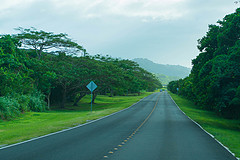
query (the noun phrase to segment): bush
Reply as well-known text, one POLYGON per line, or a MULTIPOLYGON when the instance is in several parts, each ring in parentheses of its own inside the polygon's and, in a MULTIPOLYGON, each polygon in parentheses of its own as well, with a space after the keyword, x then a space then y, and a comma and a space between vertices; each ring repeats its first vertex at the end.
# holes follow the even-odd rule
POLYGON ((45 96, 40 92, 36 90, 36 92, 35 90, 31 96, 30 95, 30 100, 28 104, 28 106, 32 112, 33 111, 39 112, 46 111, 48 108, 46 102, 44 100, 45 96))
POLYGON ((9 97, 0 97, 0 113, 1 119, 7 119, 5 120, 11 119, 17 116, 21 113, 20 110, 20 106, 17 100, 13 98, 9 97))
POLYGON ((28 95, 18 95, 17 94, 16 99, 18 102, 20 106, 19 108, 20 112, 23 112, 21 113, 29 111, 30 109, 28 106, 28 105, 30 101, 30 96, 28 95))
POLYGON ((4 120, 9 120, 14 118, 20 115, 20 113, 26 112, 31 110, 32 111, 40 112, 45 111, 48 109, 46 102, 44 100, 44 96, 41 92, 37 91, 35 91, 31 94, 33 95, 21 95, 13 93, 12 94, 8 96, 0 97, 0 118, 4 120))

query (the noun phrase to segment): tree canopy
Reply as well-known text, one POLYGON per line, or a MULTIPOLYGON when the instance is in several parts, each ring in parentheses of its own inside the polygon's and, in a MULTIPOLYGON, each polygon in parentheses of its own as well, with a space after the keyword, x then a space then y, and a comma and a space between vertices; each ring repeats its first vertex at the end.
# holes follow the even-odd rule
POLYGON ((157 88, 163 87, 154 75, 139 67, 137 63, 129 60, 112 58, 113 57, 99 55, 89 56, 85 49, 67 37, 67 34, 55 34, 51 32, 39 31, 33 28, 28 29, 18 28, 22 33, 15 35, 0 35, 0 115, 2 119, 10 119, 24 112, 31 111, 44 111, 51 108, 51 104, 57 105, 63 109, 66 103, 77 105, 78 101, 89 92, 86 86, 90 81, 94 81, 99 86, 94 92, 94 100, 98 94, 113 96, 118 95, 139 94, 141 90, 153 91, 157 88), (77 56, 77 51, 82 51, 84 56, 77 56))
POLYGON ((207 109, 213 110, 222 115, 229 118, 240 118, 240 98, 239 94, 240 86, 240 8, 238 8, 235 13, 230 14, 225 16, 223 20, 219 20, 216 25, 209 25, 209 29, 205 36, 198 40, 198 47, 200 54, 192 61, 193 67, 191 73, 187 78, 176 81, 169 83, 168 88, 173 92, 177 93, 176 88, 179 88, 179 94, 187 97, 195 101, 195 103, 203 106, 207 109))
POLYGON ((27 29, 20 27, 15 30, 21 31, 20 32, 20 33, 13 36, 21 43, 22 48, 34 49, 36 54, 40 60, 43 51, 47 52, 51 50, 53 52, 63 52, 67 54, 76 54, 79 52, 84 52, 85 55, 86 50, 81 46, 74 42, 69 38, 67 34, 63 33, 57 34, 52 33, 54 32, 46 32, 42 30, 38 30, 32 27, 32 28, 27 29))

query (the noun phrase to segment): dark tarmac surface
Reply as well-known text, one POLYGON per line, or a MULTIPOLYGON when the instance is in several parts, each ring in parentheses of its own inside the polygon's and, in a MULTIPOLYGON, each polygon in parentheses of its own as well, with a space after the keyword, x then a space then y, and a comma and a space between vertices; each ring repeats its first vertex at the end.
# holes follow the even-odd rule
POLYGON ((0 154, 1 160, 99 160, 103 159, 126 160, 235 160, 237 159, 211 137, 185 116, 178 108, 169 96, 167 92, 161 93, 154 93, 128 109, 116 114, 97 121, 74 129, 48 136, 0 150, 0 154))

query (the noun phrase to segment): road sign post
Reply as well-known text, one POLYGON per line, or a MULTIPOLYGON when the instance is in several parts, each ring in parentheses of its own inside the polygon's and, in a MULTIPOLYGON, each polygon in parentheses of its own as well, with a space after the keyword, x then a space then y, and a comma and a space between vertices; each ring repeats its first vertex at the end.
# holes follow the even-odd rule
POLYGON ((86 86, 91 92, 91 113, 92 111, 92 102, 93 96, 92 92, 97 88, 97 85, 92 81, 86 86))
POLYGON ((92 111, 92 100, 93 96, 92 95, 92 91, 91 94, 91 113, 92 111))

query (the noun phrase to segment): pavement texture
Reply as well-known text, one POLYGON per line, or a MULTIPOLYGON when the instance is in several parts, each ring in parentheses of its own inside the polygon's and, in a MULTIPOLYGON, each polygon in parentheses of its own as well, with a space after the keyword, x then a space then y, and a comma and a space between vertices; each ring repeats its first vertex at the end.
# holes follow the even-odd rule
POLYGON ((100 160, 104 159, 123 160, 237 160, 228 151, 183 114, 175 104, 167 92, 162 92, 150 95, 128 109, 95 122, 79 127, 63 132, 41 138, 31 141, 6 148, 0 150, 0 154, 1 160, 100 160))

